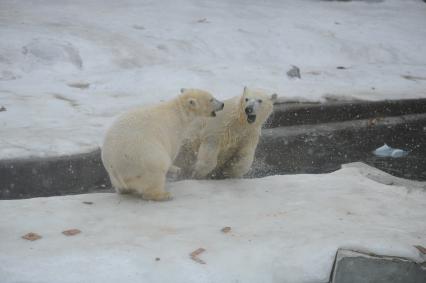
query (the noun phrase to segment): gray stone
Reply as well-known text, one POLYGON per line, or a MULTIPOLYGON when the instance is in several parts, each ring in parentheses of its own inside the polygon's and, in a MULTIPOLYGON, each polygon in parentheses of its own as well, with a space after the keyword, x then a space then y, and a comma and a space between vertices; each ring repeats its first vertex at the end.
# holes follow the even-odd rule
POLYGON ((299 78, 300 80, 301 76, 300 73, 300 69, 296 66, 293 65, 291 69, 287 72, 287 76, 290 78, 299 78))
POLYGON ((386 256, 382 256, 354 251, 350 250, 340 249, 337 253, 331 277, 331 283, 416 283, 422 283, 426 282, 426 267, 420 264, 405 258, 386 256))

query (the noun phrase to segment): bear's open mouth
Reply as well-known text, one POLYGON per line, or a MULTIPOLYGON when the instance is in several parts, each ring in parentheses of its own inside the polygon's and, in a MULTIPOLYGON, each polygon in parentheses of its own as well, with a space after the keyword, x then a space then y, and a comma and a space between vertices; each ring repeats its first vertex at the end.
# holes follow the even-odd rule
POLYGON ((215 111, 212 111, 211 114, 212 117, 216 117, 216 115, 215 111))
POLYGON ((252 114, 248 114, 250 115, 247 115, 247 121, 248 123, 252 123, 255 122, 256 118, 256 115, 252 114))

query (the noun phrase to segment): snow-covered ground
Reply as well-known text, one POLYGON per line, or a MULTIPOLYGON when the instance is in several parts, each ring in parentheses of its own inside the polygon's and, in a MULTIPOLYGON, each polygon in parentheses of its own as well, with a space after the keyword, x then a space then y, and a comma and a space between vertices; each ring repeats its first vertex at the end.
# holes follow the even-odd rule
POLYGON ((0 111, 0 158, 56 155, 90 150, 100 145, 105 129, 116 115, 129 108, 144 103, 152 103, 175 96, 181 87, 197 87, 209 90, 221 99, 240 94, 244 85, 276 91, 282 97, 303 97, 315 101, 327 95, 347 96, 370 99, 426 97, 426 56, 424 50, 426 43, 426 4, 419 0, 391 0, 367 2, 361 1, 346 2, 306 0, 258 1, 235 0, 199 1, 188 0, 124 1, 60 1, 56 0, 34 1, 1 0, 0 6, 0 109, 3 105, 7 111, 0 111), (286 74, 291 65, 297 65, 301 71, 302 79, 289 79, 286 74))
POLYGON ((318 175, 273 176, 260 179, 209 181, 183 181, 167 184, 175 198, 168 202, 147 202, 136 198, 108 193, 18 200, 0 200, 0 279, 1 283, 32 282, 78 282, 82 283, 139 282, 328 282, 335 253, 339 247, 370 251, 378 254, 408 257, 417 261, 425 260, 414 245, 426 246, 426 183, 406 182, 402 187, 397 179, 393 185, 384 185, 371 179, 387 177, 384 173, 376 174, 378 170, 353 164, 333 173, 318 175), (40 234, 43 238, 32 242, 20 238, 29 231, 40 234), (189 254, 199 248, 206 250, 197 257, 206 263, 201 264, 191 259, 189 254), (66 237, 61 231, 74 228, 82 231, 79 235, 66 237), (222 233, 221 228, 232 227, 228 233, 222 233))

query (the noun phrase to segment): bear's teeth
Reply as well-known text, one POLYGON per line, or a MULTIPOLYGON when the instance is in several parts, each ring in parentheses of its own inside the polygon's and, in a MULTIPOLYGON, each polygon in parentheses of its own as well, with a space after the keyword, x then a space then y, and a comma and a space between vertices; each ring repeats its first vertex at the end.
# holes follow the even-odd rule
POLYGON ((256 115, 247 115, 247 119, 248 123, 251 123, 255 122, 256 118, 256 115))

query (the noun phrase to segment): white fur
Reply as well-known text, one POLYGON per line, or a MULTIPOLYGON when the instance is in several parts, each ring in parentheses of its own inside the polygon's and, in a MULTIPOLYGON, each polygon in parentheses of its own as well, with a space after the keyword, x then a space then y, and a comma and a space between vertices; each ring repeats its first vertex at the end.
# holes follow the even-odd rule
POLYGON ((234 178, 241 177, 249 171, 252 163, 261 132, 261 126, 267 119, 272 112, 273 108, 273 103, 277 95, 267 95, 258 91, 252 91, 245 89, 243 95, 225 101, 225 106, 223 111, 219 112, 216 119, 207 120, 205 119, 199 121, 194 127, 191 135, 178 158, 177 163, 183 167, 184 171, 193 170, 192 175, 195 178, 202 178, 220 176, 234 178), (245 111, 246 106, 251 106, 256 116, 256 120, 252 123, 248 123, 245 111), (195 154, 197 159, 194 166, 192 159, 195 154))
POLYGON ((172 165, 187 130, 195 119, 199 117, 210 117, 213 111, 217 111, 219 102, 213 98, 211 94, 201 90, 191 89, 187 90, 183 89, 181 94, 176 99, 151 107, 140 107, 119 117, 107 132, 102 150, 102 161, 110 177, 112 185, 121 193, 135 193, 141 195, 144 199, 157 200, 165 200, 170 198, 170 194, 164 190, 166 172, 170 171, 178 173, 179 169, 172 165))

